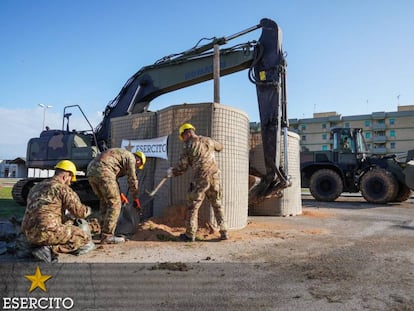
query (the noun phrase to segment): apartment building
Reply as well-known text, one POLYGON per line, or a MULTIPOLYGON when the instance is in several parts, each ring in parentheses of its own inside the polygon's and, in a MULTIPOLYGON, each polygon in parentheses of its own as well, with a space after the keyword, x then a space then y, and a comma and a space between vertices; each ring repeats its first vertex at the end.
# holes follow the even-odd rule
POLYGON ((332 149, 332 142, 330 138, 330 128, 335 127, 362 128, 368 147, 372 153, 382 155, 403 153, 410 149, 414 149, 414 104, 407 106, 398 106, 398 110, 394 112, 374 112, 370 114, 362 115, 342 116, 336 112, 314 113, 313 118, 297 119, 289 119, 289 130, 297 133, 300 137, 301 150, 315 151, 332 149))

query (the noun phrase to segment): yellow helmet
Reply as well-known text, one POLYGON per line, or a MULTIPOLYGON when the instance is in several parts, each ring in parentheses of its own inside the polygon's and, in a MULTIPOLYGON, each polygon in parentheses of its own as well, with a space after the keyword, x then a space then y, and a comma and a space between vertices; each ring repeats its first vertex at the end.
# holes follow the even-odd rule
POLYGON ((146 162, 146 157, 144 153, 140 151, 136 151, 135 153, 134 151, 134 155, 138 156, 141 160, 142 164, 137 168, 141 170, 142 169, 143 169, 146 162))
POLYGON ((192 124, 188 123, 185 123, 181 125, 179 129, 179 139, 182 140, 183 140, 182 136, 185 131, 186 130, 191 129, 195 131, 196 130, 194 126, 192 124))
POLYGON ((58 162, 56 166, 53 168, 58 169, 72 173, 72 177, 71 181, 74 182, 76 181, 76 174, 77 170, 75 164, 71 161, 67 160, 63 160, 59 162, 58 162))

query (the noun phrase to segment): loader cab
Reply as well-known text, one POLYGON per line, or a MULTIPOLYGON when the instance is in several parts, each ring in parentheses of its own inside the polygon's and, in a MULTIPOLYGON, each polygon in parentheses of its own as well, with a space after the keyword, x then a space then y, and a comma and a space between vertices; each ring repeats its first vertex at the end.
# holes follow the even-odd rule
POLYGON ((332 128, 331 131, 331 138, 333 145, 332 150, 341 153, 349 153, 354 154, 358 157, 365 157, 368 150, 365 140, 363 136, 362 129, 358 128, 353 129, 349 128, 332 128))
POLYGON ((334 161, 344 169, 351 171, 359 166, 361 162, 366 158, 367 149, 365 141, 362 133, 362 129, 357 128, 353 129, 349 128, 331 128, 331 136, 333 156, 334 161))
POLYGON ((342 152, 355 153, 355 142, 353 138, 349 129, 333 129, 332 131, 333 151, 342 152))

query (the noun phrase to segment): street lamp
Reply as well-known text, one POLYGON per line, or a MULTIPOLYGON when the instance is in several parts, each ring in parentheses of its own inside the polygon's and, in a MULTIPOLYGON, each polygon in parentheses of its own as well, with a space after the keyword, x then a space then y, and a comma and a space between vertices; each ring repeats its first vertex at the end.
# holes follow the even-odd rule
POLYGON ((38 104, 42 109, 43 107, 43 117, 42 130, 42 132, 45 127, 45 119, 46 109, 54 107, 50 105, 38 104))

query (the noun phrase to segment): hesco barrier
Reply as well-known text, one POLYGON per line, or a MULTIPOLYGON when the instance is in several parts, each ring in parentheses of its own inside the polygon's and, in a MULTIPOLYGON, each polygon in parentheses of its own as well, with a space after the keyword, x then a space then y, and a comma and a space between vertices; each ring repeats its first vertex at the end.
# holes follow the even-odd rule
MULTIPOLYGON (((159 191, 152 202, 146 202, 145 190, 152 190, 157 183, 165 176, 167 169, 177 163, 182 147, 182 142, 178 137, 179 126, 184 123, 190 123, 196 127, 197 134, 211 137, 224 144, 224 151, 215 154, 221 173, 221 178, 223 190, 223 204, 229 229, 239 229, 247 226, 248 208, 249 126, 248 116, 244 112, 221 104, 207 103, 187 104, 172 106, 156 112, 150 112, 111 119, 111 140, 112 146, 120 146, 123 139, 133 140, 140 139, 147 139, 168 136, 168 160, 156 158, 148 158, 145 168, 138 173, 140 184, 140 189, 145 217, 154 216, 161 216, 167 208, 177 205, 185 205, 187 191, 193 175, 191 168, 182 176, 169 179, 159 191)), ((201 226, 207 223, 215 223, 212 210, 206 198, 199 212, 199 222, 201 226)), ((125 179, 121 183, 121 188, 126 189, 125 179)))
MULTIPOLYGON (((302 214, 301 188, 300 171, 300 136, 293 132, 288 132, 288 174, 291 176, 292 186, 283 190, 283 197, 269 199, 259 204, 250 207, 249 211, 250 215, 263 216, 293 216, 302 214)), ((261 138, 261 132, 250 134, 250 165, 256 170, 262 174, 265 173, 263 150, 261 138)), ((284 168, 284 147, 283 134, 281 137, 281 148, 282 158, 281 163, 284 168)))

